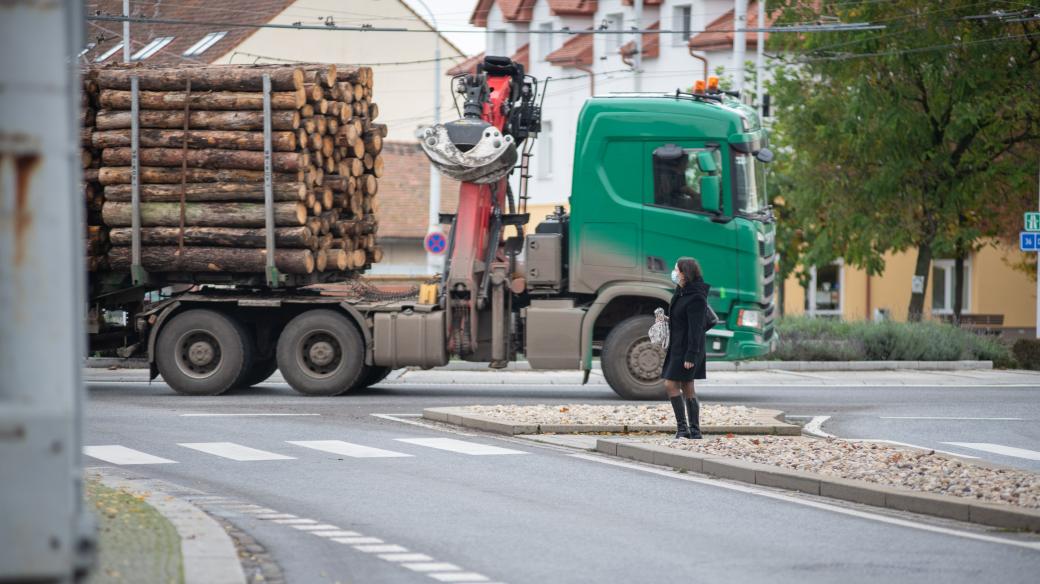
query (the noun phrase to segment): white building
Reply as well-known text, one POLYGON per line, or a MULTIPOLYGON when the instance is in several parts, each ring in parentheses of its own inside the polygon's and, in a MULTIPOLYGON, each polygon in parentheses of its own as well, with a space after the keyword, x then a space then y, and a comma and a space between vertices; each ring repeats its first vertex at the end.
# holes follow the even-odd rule
MULTIPOLYGON (((633 0, 479 0, 470 22, 487 30, 487 54, 509 56, 524 64, 529 74, 542 81, 550 78, 543 111, 543 129, 535 148, 530 186, 532 219, 536 222, 554 205, 565 204, 570 193, 577 115, 588 96, 630 91, 667 92, 690 88, 695 80, 714 74, 720 66, 731 76, 735 70, 732 59, 733 29, 733 0, 644 0, 642 18, 637 21, 633 0), (643 33, 641 74, 634 70, 635 34, 584 34, 580 32, 602 28, 613 30, 654 29, 679 32, 643 33), (538 31, 572 31, 548 34, 538 31)), ((448 73, 456 74, 472 69, 484 54, 469 59, 448 73)), ((757 34, 747 33, 747 60, 754 60, 757 34)), ((748 3, 748 27, 757 26, 757 2, 748 3)))

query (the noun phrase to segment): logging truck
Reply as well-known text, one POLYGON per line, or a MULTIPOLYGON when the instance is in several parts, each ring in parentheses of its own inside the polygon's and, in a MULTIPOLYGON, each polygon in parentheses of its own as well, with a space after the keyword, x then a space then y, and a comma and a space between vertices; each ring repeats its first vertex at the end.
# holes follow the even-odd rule
MULTIPOLYGON (((650 399, 664 394, 659 376, 664 354, 647 338, 655 308, 667 307, 673 291, 668 275, 679 256, 697 257, 713 290, 709 302, 721 320, 708 334, 708 358, 738 360, 766 354, 775 342, 775 220, 764 195, 764 165, 773 158, 756 112, 717 88, 717 81, 698 82, 692 92, 624 94, 590 98, 579 112, 569 209, 559 208, 529 231, 530 217, 526 211, 528 162, 540 125, 538 81, 524 74, 523 66, 504 58, 487 57, 474 72, 452 80, 463 103, 461 120, 421 129, 417 137, 434 166, 461 182, 458 210, 440 217, 448 232, 444 271, 414 291, 381 289, 356 276, 331 278, 339 284, 316 285, 313 277, 270 279, 271 271, 236 272, 168 271, 132 282, 133 274, 114 272, 93 275, 92 305, 95 345, 147 358, 153 378, 159 374, 176 392, 208 396, 263 381, 277 369, 292 388, 306 395, 336 395, 379 383, 393 368, 446 366, 451 359, 485 363, 496 369, 522 357, 535 369, 582 371, 586 381, 598 355, 606 382, 624 399, 650 399), (105 324, 103 314, 116 309, 128 314, 124 327, 105 324), (150 296, 179 283, 184 288, 157 299, 150 296)), ((252 237, 263 238, 266 230, 258 227, 252 237)), ((268 223, 266 240, 274 238, 268 223)))

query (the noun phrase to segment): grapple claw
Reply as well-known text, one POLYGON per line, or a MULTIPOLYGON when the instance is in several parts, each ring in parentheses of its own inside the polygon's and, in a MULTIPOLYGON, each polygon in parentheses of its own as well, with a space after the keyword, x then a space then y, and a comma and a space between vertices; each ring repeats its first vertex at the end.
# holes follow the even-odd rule
MULTIPOLYGON (((504 135, 493 126, 487 125, 474 145, 463 144, 461 149, 451 138, 451 128, 443 124, 419 128, 418 137, 423 149, 433 165, 443 174, 459 181, 480 184, 494 183, 509 174, 518 160, 516 145, 512 136, 504 135)), ((473 128, 467 128, 471 133, 473 128)))

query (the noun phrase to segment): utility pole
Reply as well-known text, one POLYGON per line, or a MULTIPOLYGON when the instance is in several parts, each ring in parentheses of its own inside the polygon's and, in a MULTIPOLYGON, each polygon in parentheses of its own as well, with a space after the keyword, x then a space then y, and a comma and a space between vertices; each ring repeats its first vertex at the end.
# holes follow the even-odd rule
POLYGON ((83 4, 80 0, 6 2, 0 25, 0 54, 6 55, 0 73, 0 214, 0 475, 0 582, 80 582, 90 564, 93 535, 83 497, 81 451, 84 392, 81 369, 86 352, 84 313, 86 288, 82 238, 85 208, 79 187, 80 163, 78 120, 80 83, 77 57, 83 45, 83 4))
POLYGON ((635 0, 635 27, 637 31, 635 39, 634 74, 634 91, 638 92, 642 91, 641 74, 643 46, 643 36, 641 32, 643 19, 643 0, 635 0))
POLYGON ((766 28, 765 13, 765 4, 766 0, 758 0, 757 25, 758 30, 756 38, 756 68, 755 72, 756 76, 755 93, 757 104, 757 109, 761 122, 764 112, 764 95, 763 91, 764 81, 764 46, 766 33, 762 30, 766 28))
MULTIPOLYGON (((416 0, 427 12, 434 30, 434 113, 433 121, 434 125, 440 124, 441 118, 441 48, 441 41, 438 23, 434 14, 423 0, 416 0)), ((428 233, 439 230, 440 221, 441 175, 431 162, 429 169, 429 188, 428 233)), ((429 274, 435 274, 443 268, 443 257, 427 250, 427 270, 429 274)))
POLYGON ((123 13, 124 19, 122 24, 123 30, 123 63, 130 63, 131 59, 130 30, 130 24, 129 20, 130 14, 130 0, 123 0, 123 13))
POLYGON ((741 99, 743 99, 743 92, 745 80, 745 64, 746 42, 747 14, 747 0, 735 0, 734 17, 733 65, 735 72, 735 90, 741 94, 741 99))

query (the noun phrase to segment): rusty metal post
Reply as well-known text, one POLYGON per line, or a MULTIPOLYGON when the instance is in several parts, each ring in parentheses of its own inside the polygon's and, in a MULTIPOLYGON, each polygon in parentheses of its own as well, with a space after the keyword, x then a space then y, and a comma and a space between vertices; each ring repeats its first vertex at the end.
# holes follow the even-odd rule
POLYGON ((25 0, 6 4, 0 23, 0 160, 0 519, 0 581, 71 582, 87 570, 93 541, 89 515, 83 507, 81 446, 83 389, 81 370, 85 349, 84 325, 85 277, 83 240, 85 204, 79 185, 79 134, 77 125, 80 87, 76 55, 82 50, 82 1, 25 0))

